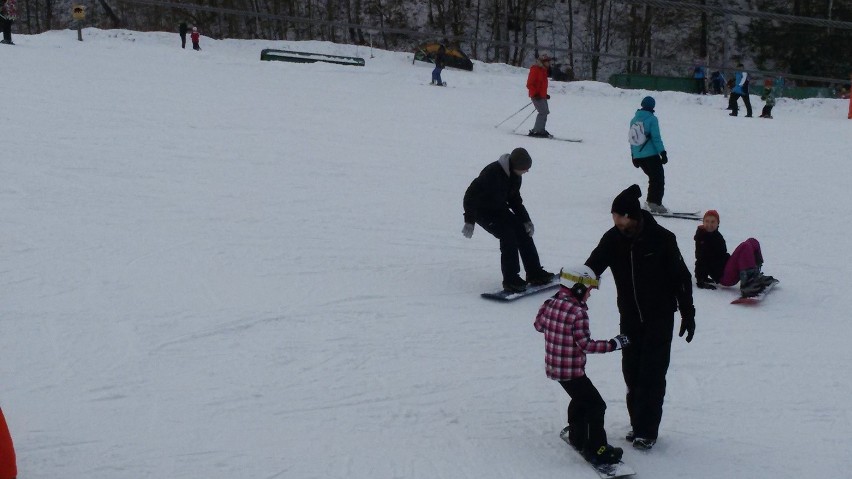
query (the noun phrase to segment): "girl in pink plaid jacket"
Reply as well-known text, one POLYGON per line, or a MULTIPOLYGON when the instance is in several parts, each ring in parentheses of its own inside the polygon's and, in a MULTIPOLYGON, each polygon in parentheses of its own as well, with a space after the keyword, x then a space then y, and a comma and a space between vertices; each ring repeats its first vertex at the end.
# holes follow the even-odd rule
POLYGON ((584 265, 579 267, 563 268, 560 272, 560 290, 552 297, 545 301, 539 310, 534 325, 535 329, 545 334, 545 353, 546 373, 548 378, 558 381, 571 398, 568 408, 568 425, 559 435, 579 451, 593 464, 614 464, 620 461, 623 451, 608 444, 604 424, 606 404, 593 384, 585 374, 586 354, 612 352, 630 344, 626 336, 618 335, 609 340, 591 340, 586 302, 592 290, 599 288, 599 280, 591 269, 584 265))

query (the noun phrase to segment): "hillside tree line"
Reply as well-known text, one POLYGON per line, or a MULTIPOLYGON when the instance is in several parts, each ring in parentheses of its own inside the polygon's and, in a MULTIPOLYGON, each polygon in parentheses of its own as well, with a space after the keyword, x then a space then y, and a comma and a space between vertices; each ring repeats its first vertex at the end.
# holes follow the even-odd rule
MULTIPOLYGON (((585 79, 597 79, 602 75, 620 72, 686 76, 695 62, 730 69, 739 61, 757 69, 831 78, 847 78, 852 68, 852 29, 810 25, 689 9, 691 5, 731 8, 725 0, 685 0, 677 10, 653 1, 625 0, 181 0, 173 2, 154 0, 18 0, 19 17, 15 27, 22 34, 77 27, 70 13, 73 5, 84 5, 87 15, 82 26, 109 29, 120 28, 142 31, 175 31, 182 20, 199 28, 204 35, 215 38, 286 40, 317 40, 364 45, 371 43, 383 49, 409 51, 423 41, 440 41, 459 47, 473 59, 527 66, 539 50, 555 54, 558 62, 585 79)), ((759 11, 846 22, 852 22, 852 0, 740 0, 741 11, 759 11)))

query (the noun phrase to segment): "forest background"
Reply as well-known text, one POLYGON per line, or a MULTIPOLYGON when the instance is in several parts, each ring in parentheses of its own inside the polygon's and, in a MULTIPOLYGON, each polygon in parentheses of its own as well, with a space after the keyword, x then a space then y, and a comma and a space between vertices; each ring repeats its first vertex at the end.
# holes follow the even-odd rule
POLYGON ((697 63, 711 70, 731 71, 741 61, 749 69, 797 78, 799 85, 822 85, 849 80, 852 67, 852 0, 704 0, 682 1, 660 0, 185 0, 178 2, 155 0, 18 0, 17 32, 33 34, 55 29, 87 27, 176 32, 181 21, 199 28, 203 35, 213 38, 284 40, 317 40, 374 46, 389 50, 409 51, 424 41, 439 41, 458 47, 473 59, 527 67, 539 51, 556 56, 559 67, 571 72, 573 78, 605 81, 614 72, 689 77, 697 63), (76 5, 85 8, 85 20, 73 20, 71 11, 76 5))

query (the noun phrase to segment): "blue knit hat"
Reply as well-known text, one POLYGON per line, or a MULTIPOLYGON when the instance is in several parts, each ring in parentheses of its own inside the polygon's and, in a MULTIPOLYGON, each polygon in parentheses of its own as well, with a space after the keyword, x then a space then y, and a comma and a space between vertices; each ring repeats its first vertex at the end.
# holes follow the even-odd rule
POLYGON ((655 103, 656 103, 654 98, 650 96, 646 96, 646 97, 642 99, 641 104, 642 109, 651 110, 655 109, 655 103))

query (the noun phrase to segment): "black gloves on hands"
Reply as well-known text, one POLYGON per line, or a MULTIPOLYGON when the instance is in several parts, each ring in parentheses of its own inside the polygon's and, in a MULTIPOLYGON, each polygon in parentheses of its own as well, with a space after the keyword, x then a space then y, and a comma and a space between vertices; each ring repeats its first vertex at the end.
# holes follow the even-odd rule
POLYGON ((666 151, 662 151, 660 154, 661 162, 663 164, 667 164, 668 160, 666 151))
POLYGON ((546 100, 547 99, 549 100, 551 97, 548 93, 546 96, 546 100))
POLYGON ((615 350, 618 350, 630 344, 630 341, 628 337, 622 334, 620 334, 609 340, 609 343, 614 346, 615 350))
POLYGON ((637 158, 632 158, 632 162, 635 168, 640 168, 641 166, 637 158))
POLYGON ((693 338, 695 330, 695 310, 693 306, 689 306, 689 308, 681 308, 681 324, 678 337, 683 337, 684 333, 688 333, 685 339, 689 344, 693 338))

